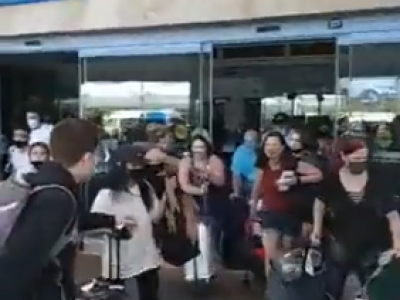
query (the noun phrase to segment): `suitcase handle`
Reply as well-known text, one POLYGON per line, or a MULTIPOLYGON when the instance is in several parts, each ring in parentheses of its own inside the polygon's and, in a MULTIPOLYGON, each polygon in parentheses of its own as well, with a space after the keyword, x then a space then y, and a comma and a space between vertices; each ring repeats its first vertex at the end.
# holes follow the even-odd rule
POLYGON ((107 235, 109 252, 109 272, 108 276, 110 280, 114 280, 119 281, 121 280, 120 276, 121 266, 121 240, 125 240, 130 238, 130 236, 127 232, 127 230, 124 226, 123 228, 114 230, 109 234, 107 235), (116 247, 115 251, 116 253, 116 274, 113 274, 113 241, 115 241, 116 247))

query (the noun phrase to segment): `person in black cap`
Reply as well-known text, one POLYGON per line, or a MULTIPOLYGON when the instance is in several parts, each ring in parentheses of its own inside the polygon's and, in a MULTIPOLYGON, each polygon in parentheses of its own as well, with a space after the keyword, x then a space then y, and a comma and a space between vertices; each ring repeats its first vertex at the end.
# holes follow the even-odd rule
MULTIPOLYGON (((132 238, 121 241, 121 269, 120 278, 124 280, 127 294, 134 298, 135 288, 136 284, 140 300, 158 300, 159 278, 159 270, 161 263, 161 259, 153 235, 153 222, 157 221, 161 216, 164 210, 165 204, 165 200, 159 200, 156 195, 151 185, 144 179, 145 175, 144 171, 146 163, 145 156, 146 152, 140 147, 132 145, 123 145, 116 149, 111 158, 111 164, 117 165, 125 168, 125 173, 111 188, 101 190, 94 201, 92 208, 92 212, 103 213, 112 213, 117 220, 130 218, 135 224, 132 233, 132 238)), ((103 257, 103 276, 106 277, 110 274, 115 274, 116 269, 109 273, 108 266, 109 252, 108 246, 104 248, 103 257)))

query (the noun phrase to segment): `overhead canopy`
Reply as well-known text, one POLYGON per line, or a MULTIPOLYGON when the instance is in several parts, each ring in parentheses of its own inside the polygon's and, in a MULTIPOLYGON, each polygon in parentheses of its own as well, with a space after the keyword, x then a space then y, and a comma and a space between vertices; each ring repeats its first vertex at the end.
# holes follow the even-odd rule
POLYGON ((178 54, 184 54, 207 53, 211 52, 211 45, 206 45, 199 43, 176 43, 172 44, 158 44, 136 45, 113 46, 107 47, 103 47, 91 48, 83 49, 79 51, 79 56, 83 58, 104 57, 112 57, 135 56, 167 55, 178 54))
POLYGON ((353 33, 346 35, 340 36, 338 39, 338 45, 357 45, 366 44, 395 43, 400 43, 400 31, 396 31, 386 31, 364 32, 353 33))

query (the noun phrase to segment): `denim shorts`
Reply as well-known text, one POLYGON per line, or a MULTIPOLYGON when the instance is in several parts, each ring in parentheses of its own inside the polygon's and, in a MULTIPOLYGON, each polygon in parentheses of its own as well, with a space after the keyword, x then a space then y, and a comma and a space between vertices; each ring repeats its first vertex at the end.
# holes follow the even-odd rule
POLYGON ((302 225, 301 221, 287 214, 279 212, 271 211, 263 211, 259 212, 262 223, 262 228, 267 231, 268 229, 276 231, 283 235, 286 235, 292 237, 296 237, 300 236, 302 229, 302 225))

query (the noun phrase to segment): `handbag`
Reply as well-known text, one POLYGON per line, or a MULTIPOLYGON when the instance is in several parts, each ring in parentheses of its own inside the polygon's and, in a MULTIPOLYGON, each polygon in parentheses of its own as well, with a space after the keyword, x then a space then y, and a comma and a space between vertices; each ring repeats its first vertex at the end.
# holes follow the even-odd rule
POLYGON ((389 252, 385 252, 379 257, 378 262, 378 267, 369 278, 366 283, 364 287, 364 292, 369 300, 400 300, 400 259, 395 257, 389 252))

